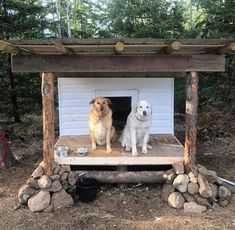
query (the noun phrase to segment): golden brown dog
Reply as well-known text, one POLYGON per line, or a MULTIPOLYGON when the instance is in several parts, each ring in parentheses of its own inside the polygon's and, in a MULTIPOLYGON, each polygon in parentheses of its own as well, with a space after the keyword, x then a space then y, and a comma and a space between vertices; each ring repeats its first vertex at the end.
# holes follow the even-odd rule
POLYGON ((112 102, 108 99, 103 97, 98 97, 91 100, 89 104, 93 104, 93 108, 90 113, 89 116, 89 125, 90 135, 92 143, 92 150, 96 150, 96 144, 100 145, 104 145, 106 143, 107 152, 112 152, 111 145, 111 141, 113 142, 115 138, 115 129, 112 125, 112 111, 109 106, 112 102))

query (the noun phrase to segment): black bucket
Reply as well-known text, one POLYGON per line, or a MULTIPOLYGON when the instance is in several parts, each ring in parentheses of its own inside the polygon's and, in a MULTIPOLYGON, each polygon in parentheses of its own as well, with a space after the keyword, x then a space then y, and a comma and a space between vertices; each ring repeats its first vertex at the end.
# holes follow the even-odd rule
POLYGON ((79 197, 78 199, 82 202, 86 203, 94 201, 96 199, 98 190, 98 182, 96 179, 92 178, 84 178, 80 177, 76 184, 76 191, 79 197))

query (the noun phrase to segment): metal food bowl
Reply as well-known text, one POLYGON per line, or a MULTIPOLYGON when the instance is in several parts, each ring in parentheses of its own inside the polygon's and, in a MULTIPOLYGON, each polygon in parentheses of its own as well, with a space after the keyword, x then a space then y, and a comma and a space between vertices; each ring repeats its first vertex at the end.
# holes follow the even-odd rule
POLYGON ((56 152, 59 157, 67 157, 68 156, 69 148, 68 146, 57 146, 56 151, 56 152))
POLYGON ((85 156, 87 154, 88 150, 88 148, 84 147, 80 147, 76 149, 76 152, 78 156, 85 156))

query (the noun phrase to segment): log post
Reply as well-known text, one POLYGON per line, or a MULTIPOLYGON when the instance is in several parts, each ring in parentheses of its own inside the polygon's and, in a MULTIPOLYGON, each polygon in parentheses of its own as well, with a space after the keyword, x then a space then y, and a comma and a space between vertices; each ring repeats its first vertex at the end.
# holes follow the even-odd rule
POLYGON ((184 163, 187 171, 188 169, 189 171, 190 166, 195 164, 196 147, 197 133, 197 117, 198 95, 198 76, 197 72, 188 72, 186 76, 186 118, 185 139, 185 146, 184 159, 184 163))
POLYGON ((52 73, 42 73, 42 86, 41 91, 42 95, 43 115, 43 160, 45 164, 46 170, 46 171, 50 171, 51 169, 51 164, 54 158, 54 137, 55 139, 54 132, 54 74, 52 73))

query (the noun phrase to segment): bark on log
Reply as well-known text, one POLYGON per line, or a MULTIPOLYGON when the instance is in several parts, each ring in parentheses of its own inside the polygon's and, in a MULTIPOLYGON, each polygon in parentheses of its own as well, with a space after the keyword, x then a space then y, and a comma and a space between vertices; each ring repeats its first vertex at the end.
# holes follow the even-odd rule
POLYGON ((169 46, 167 46, 164 51, 166 54, 169 54, 173 52, 178 51, 181 47, 181 43, 180 43, 176 41, 172 42, 169 46))
POLYGON ((164 176, 163 178, 164 172, 162 171, 129 171, 125 172, 121 171, 76 171, 76 174, 81 175, 79 174, 83 174, 82 177, 87 178, 94 178, 98 180, 99 182, 104 183, 123 183, 121 184, 130 183, 163 183, 165 180, 164 176))
POLYGON ((190 166, 195 164, 196 147, 197 135, 197 116, 198 96, 198 76, 197 72, 188 72, 186 76, 186 118, 185 139, 185 143, 184 162, 185 166, 187 170, 188 170, 190 166))
POLYGON ((117 42, 115 45, 114 50, 115 48, 115 53, 117 54, 121 54, 124 50, 125 49, 125 45, 121 42, 117 42))
POLYGON ((54 132, 54 75, 51 73, 42 73, 42 86, 41 91, 42 95, 43 113, 43 162, 44 160, 46 166, 46 170, 50 171, 51 167, 51 162, 53 161, 54 157, 54 145, 55 141, 54 132))

